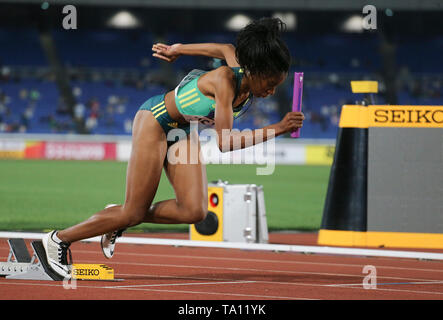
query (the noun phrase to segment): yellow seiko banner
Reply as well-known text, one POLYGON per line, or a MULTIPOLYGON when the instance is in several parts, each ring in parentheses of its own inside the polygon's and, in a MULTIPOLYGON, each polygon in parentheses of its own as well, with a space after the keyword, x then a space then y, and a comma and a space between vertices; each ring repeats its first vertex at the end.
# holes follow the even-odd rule
POLYGON ((339 126, 343 128, 349 127, 356 128, 381 127, 398 127, 421 128, 443 128, 443 106, 397 106, 381 105, 367 106, 351 105, 344 105, 342 109, 339 126))

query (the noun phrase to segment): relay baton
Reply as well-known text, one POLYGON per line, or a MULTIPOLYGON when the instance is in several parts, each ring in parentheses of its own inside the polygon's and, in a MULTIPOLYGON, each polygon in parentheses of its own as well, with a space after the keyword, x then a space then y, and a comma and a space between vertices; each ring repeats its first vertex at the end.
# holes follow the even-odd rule
MULTIPOLYGON (((301 110, 302 103, 303 83, 303 72, 297 73, 299 72, 295 72, 294 75, 294 79, 293 98, 292 111, 295 112, 300 112, 301 110)), ((291 137, 294 138, 299 138, 300 136, 300 129, 297 129, 297 130, 291 133, 291 137)))

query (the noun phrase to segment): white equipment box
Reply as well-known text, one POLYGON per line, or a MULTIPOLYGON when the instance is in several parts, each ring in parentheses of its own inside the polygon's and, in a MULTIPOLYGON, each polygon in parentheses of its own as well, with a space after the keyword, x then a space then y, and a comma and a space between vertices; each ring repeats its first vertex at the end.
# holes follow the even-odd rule
POLYGON ((252 184, 229 184, 220 180, 219 181, 208 184, 208 214, 206 219, 199 223, 190 226, 190 236, 191 240, 238 242, 257 243, 268 243, 268 231, 265 206, 263 187, 252 184))

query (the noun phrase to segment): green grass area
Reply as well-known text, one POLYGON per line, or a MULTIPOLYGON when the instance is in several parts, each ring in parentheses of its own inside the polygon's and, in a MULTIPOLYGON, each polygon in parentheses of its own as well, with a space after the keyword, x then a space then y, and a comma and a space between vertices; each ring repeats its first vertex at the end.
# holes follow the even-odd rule
MULTIPOLYGON (((126 163, 117 162, 20 160, 0 160, 0 230, 41 230, 65 228, 86 219, 109 203, 123 203, 125 192, 126 163)), ((208 182, 221 179, 232 184, 241 183, 251 183, 263 185, 264 189, 268 226, 270 230, 314 230, 320 227, 330 170, 330 166, 296 166, 282 165, 276 166, 274 173, 268 176, 256 175, 256 165, 207 165, 208 182)), ((173 198, 174 193, 165 175, 163 174, 155 201, 173 198)), ((188 230, 188 225, 169 225, 141 224, 132 230, 188 230)))

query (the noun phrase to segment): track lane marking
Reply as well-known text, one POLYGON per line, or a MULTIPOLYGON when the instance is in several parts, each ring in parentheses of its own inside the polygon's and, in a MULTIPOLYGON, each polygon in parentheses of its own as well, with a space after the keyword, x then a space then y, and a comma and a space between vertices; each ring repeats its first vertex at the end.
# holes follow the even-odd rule
MULTIPOLYGON (((261 295, 257 295, 232 293, 196 291, 178 290, 155 289, 145 288, 121 288, 93 286, 83 285, 79 285, 78 288, 106 289, 124 290, 133 291, 143 291, 164 292, 179 293, 212 295, 229 296, 240 297, 273 299, 288 300, 319 300, 317 299, 307 298, 293 297, 281 296, 261 295)), ((20 283, 8 282, 8 284, 15 285, 45 286, 48 287, 63 287, 63 285, 59 284, 32 283, 20 283)), ((0 281, 0 285, 7 284, 0 281)))

